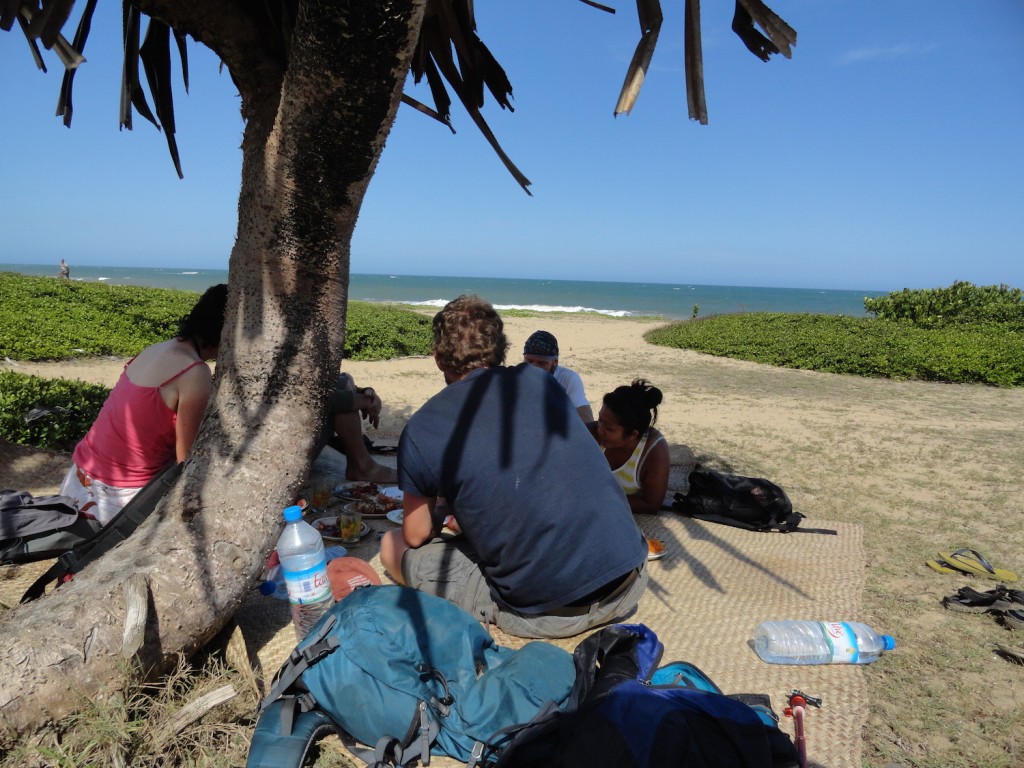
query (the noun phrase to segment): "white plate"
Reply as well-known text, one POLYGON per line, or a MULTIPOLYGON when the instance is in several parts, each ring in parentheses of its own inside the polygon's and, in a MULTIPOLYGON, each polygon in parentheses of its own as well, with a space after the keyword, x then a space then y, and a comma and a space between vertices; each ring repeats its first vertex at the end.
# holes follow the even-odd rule
MULTIPOLYGON (((337 515, 330 515, 311 521, 310 524, 321 534, 322 538, 325 542, 343 542, 338 532, 337 522, 338 518, 337 515)), ((363 520, 357 541, 365 537, 370 531, 370 526, 363 520)), ((344 542, 351 544, 356 542, 344 542)))
POLYGON ((398 525, 402 525, 404 517, 403 510, 401 509, 396 509, 388 512, 386 516, 389 521, 398 525))
POLYGON ((364 481, 353 481, 341 484, 335 487, 333 491, 333 495, 349 501, 354 501, 361 498, 354 493, 368 487, 371 483, 364 481))
POLYGON ((379 490, 384 495, 397 501, 404 501, 404 493, 399 487, 386 487, 379 490))
POLYGON ((662 540, 655 537, 645 535, 645 541, 648 550, 647 559, 649 561, 658 560, 665 556, 666 552, 665 544, 662 540))
POLYGON ((337 486, 333 494, 346 502, 345 506, 357 503, 361 505, 358 510, 363 517, 372 519, 385 517, 387 512, 401 505, 404 495, 401 490, 394 486, 384 487, 380 484, 361 481, 354 481, 337 486), (358 493, 369 488, 371 485, 377 489, 375 494, 358 493), (377 511, 369 511, 375 506, 377 511), (384 497, 385 501, 380 497, 384 497))

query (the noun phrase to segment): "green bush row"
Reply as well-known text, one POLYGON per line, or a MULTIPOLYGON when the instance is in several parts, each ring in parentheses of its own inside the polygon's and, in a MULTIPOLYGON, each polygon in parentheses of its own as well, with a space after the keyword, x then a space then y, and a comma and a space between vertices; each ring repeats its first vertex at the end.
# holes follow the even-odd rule
POLYGON ((191 310, 197 299, 196 293, 155 288, 116 286, 6 273, 0 273, 0 355, 20 360, 54 360, 86 356, 131 356, 150 344, 172 337, 177 331, 178 321, 191 310))
POLYGON ((74 380, 45 378, 0 370, 0 437, 11 442, 45 449, 70 452, 87 431, 95 419, 109 392, 107 387, 74 380))
POLYGON ((1024 334, 1007 324, 989 323, 925 329, 903 322, 829 315, 770 313, 749 313, 717 316, 678 322, 649 332, 646 337, 651 343, 784 367, 875 377, 1015 386, 1024 386, 1024 334))
MULTIPOLYGON (((197 299, 197 293, 177 290, 128 286, 112 286, 0 272, 0 356, 25 361, 57 360, 89 356, 130 357, 149 345, 173 337, 177 332, 179 320, 191 310, 197 299)), ((396 306, 353 302, 348 305, 347 332, 344 355, 347 359, 370 360, 428 354, 431 340, 431 322, 428 316, 396 306)))
POLYGON ((868 312, 883 320, 904 321, 926 328, 937 328, 953 325, 981 323, 1000 323, 1010 325, 1020 331, 1024 331, 1024 291, 1004 285, 976 286, 970 282, 956 281, 950 287, 931 289, 905 289, 882 297, 865 299, 865 307, 868 312))
MULTIPOLYGON (((191 310, 198 296, 193 292, 141 287, 111 286, 0 272, 0 356, 24 361, 55 360, 99 355, 129 357, 151 344, 170 338, 177 332, 179 320, 191 310)), ((88 429, 110 391, 105 387, 62 379, 47 379, 0 370, 0 437, 12 442, 54 450, 70 451, 88 429)), ((395 306, 353 302, 348 307, 345 357, 360 361, 429 354, 432 322, 428 316, 395 306)))

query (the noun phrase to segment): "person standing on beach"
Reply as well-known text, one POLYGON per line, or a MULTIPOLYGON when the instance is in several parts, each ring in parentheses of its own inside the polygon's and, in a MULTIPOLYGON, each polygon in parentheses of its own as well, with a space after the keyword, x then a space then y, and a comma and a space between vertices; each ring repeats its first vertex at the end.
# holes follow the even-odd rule
POLYGON ((527 364, 504 367, 507 343, 501 318, 490 304, 474 296, 459 296, 434 317, 432 353, 447 385, 410 418, 400 437, 398 458, 399 484, 404 494, 402 528, 387 532, 381 540, 381 562, 395 581, 448 599, 480 619, 519 637, 566 637, 625 617, 634 611, 647 586, 646 549, 623 493, 609 471, 600 451, 555 378, 527 364), (459 535, 440 534, 449 511, 459 535))
POLYGON ((593 413, 585 392, 581 377, 574 371, 559 365, 559 349, 556 337, 544 330, 538 330, 529 337, 524 346, 523 358, 526 363, 551 373, 566 392, 584 423, 594 422, 593 413))
POLYGON ((149 346, 129 361, 90 429, 72 452, 72 465, 62 483, 60 494, 77 499, 80 512, 91 515, 105 525, 155 476, 170 465, 186 458, 197 434, 212 388, 212 373, 205 361, 217 359, 227 297, 227 285, 219 284, 208 289, 185 318, 181 319, 176 338, 149 346))
POLYGON ((70 279, 70 268, 65 259, 63 257, 60 261, 59 271, 60 277, 66 279, 70 279))

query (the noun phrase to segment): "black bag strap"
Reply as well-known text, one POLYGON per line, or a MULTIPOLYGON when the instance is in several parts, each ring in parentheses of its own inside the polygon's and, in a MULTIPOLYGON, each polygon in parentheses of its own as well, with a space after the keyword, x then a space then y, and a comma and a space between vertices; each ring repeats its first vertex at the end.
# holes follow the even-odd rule
POLYGON ((246 768, 300 768, 304 763, 312 747, 321 739, 330 734, 342 734, 341 730, 325 712, 318 710, 302 713, 291 723, 289 732, 282 733, 279 726, 282 716, 281 710, 287 708, 287 702, 279 701, 261 715, 252 736, 246 768))
POLYGON ((332 616, 319 626, 316 635, 309 636, 309 642, 301 648, 295 647, 273 678, 270 689, 260 705, 261 713, 277 700, 291 696, 297 697, 304 712, 316 705, 312 695, 304 690, 296 692, 296 685, 302 675, 309 667, 336 650, 340 645, 340 641, 334 636, 330 634, 337 621, 337 616, 332 616))
POLYGON ((378 740, 374 750, 352 750, 356 756, 368 763, 368 768, 408 768, 419 762, 424 766, 428 766, 430 762, 430 747, 436 740, 441 728, 439 721, 434 715, 426 702, 421 700, 418 704, 407 732, 401 739, 389 736, 385 736, 378 740))
POLYGON ((79 572, 86 566, 129 537, 135 530, 152 512, 158 503, 174 485, 180 476, 185 463, 178 463, 170 466, 154 477, 128 502, 116 516, 93 537, 65 553, 26 590, 20 602, 27 603, 43 595, 47 586, 54 581, 63 582, 67 577, 79 572))

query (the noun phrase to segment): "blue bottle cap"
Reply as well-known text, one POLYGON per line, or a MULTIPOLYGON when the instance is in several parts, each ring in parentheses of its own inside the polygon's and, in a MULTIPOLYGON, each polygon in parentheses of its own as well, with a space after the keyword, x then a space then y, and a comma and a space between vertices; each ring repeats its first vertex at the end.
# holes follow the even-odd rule
POLYGON ((892 636, 888 635, 882 635, 881 638, 883 642, 883 648, 885 651, 889 651, 893 650, 896 646, 895 640, 892 636))
POLYGON ((271 580, 262 581, 259 587, 259 591, 261 595, 268 596, 273 595, 277 589, 277 584, 271 580))
POLYGON ((295 505, 284 508, 283 515, 286 522, 295 522, 302 519, 302 507, 295 505))

